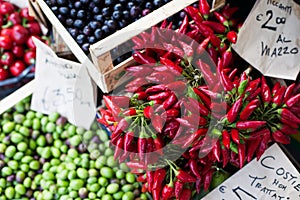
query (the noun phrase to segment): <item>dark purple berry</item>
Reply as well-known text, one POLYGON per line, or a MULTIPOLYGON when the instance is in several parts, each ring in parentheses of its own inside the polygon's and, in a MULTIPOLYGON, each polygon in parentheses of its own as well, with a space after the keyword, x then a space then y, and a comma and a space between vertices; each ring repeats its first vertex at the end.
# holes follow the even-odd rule
POLYGON ((87 14, 85 10, 80 10, 77 12, 77 16, 79 19, 83 19, 87 17, 87 14))
POLYGON ((130 9, 130 13, 131 17, 135 18, 139 16, 137 15, 139 15, 141 10, 140 9, 139 7, 135 6, 134 6, 130 9))
POLYGON ((93 44, 97 42, 96 37, 94 36, 89 36, 88 38, 88 42, 91 44, 93 44))
POLYGON ((94 21, 95 20, 101 23, 104 23, 104 19, 103 15, 95 15, 94 17, 94 21))
POLYGON ((142 12, 142 16, 145 16, 151 12, 149 9, 144 9, 142 12))
POLYGON ((129 11, 125 10, 124 12, 123 10, 123 15, 125 19, 129 19, 130 17, 130 15, 129 11))
POLYGON ((89 43, 85 43, 80 47, 84 50, 83 51, 87 53, 89 50, 90 44, 89 43))
POLYGON ((122 17, 122 13, 119 11, 114 11, 113 14, 113 18, 117 20, 121 19, 122 17))
POLYGON ((109 17, 111 12, 110 13, 110 8, 108 7, 106 7, 102 9, 102 15, 105 17, 109 17))
POLYGON ((73 26, 74 20, 72 18, 68 18, 67 20, 66 18, 66 26, 70 27, 73 26))
POLYGON ((95 38, 99 40, 100 39, 102 39, 103 33, 101 29, 99 28, 97 29, 96 29, 94 33, 95 37, 95 38))
POLYGON ((81 9, 82 7, 82 3, 80 1, 76 1, 74 4, 74 7, 77 9, 81 9))
POLYGON ((91 36, 93 34, 93 30, 88 26, 85 26, 83 30, 83 34, 87 36, 91 36))
POLYGON ((83 26, 83 21, 79 19, 76 19, 74 22, 74 27, 79 28, 79 29, 83 28, 84 24, 83 26))
POLYGON ((99 14, 101 10, 100 9, 100 8, 96 6, 97 7, 92 8, 92 13, 95 14, 99 14))
POLYGON ((120 3, 119 3, 115 5, 114 8, 115 11, 121 11, 123 7, 120 3))
POLYGON ((60 7, 59 10, 60 14, 67 15, 69 14, 69 8, 67 7, 60 7))

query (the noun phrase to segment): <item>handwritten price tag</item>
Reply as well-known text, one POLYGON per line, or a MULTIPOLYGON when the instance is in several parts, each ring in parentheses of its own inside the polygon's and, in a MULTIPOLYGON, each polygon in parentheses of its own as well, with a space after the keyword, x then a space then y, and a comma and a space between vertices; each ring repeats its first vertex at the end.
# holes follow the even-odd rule
POLYGON ((299 53, 300 49, 300 6, 292 0, 257 0, 238 35, 238 41, 233 47, 237 53, 252 65, 264 74, 264 75, 279 78, 295 80, 300 70, 299 60, 300 61, 299 53))
POLYGON ((296 168, 292 164, 277 144, 274 144, 264 153, 258 161, 255 159, 229 178, 223 183, 202 199, 203 200, 257 200, 261 199, 268 200, 291 200, 300 199, 300 175, 296 168))
POLYGON ((49 114, 53 112, 57 112, 68 118, 69 121, 75 125, 89 129, 91 124, 95 118, 96 112, 94 101, 94 88, 87 71, 85 67, 78 63, 77 63, 57 57, 55 53, 48 46, 36 39, 33 39, 37 47, 37 59, 35 76, 36 84, 32 98, 31 107, 34 110, 41 112, 45 114, 49 114))

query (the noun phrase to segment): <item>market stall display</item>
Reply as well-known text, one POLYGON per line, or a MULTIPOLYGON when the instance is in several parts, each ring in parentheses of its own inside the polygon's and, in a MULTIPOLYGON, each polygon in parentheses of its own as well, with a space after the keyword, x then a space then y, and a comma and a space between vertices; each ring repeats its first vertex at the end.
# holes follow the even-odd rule
POLYGON ((0 64, 0 98, 4 97, 20 87, 20 83, 23 84, 27 81, 33 78, 34 73, 35 53, 35 46, 32 40, 32 36, 36 37, 46 43, 50 43, 49 42, 48 38, 43 36, 40 25, 35 19, 35 18, 29 15, 28 7, 20 8, 18 6, 6 1, 2 1, 0 4, 0 15, 1 13, 0 22, 1 27, 0 40, 1 57, 0 64))

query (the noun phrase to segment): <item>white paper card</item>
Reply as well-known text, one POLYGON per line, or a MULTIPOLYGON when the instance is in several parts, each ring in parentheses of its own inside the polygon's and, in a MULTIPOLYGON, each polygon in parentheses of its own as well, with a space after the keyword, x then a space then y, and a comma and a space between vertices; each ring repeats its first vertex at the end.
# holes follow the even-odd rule
POLYGON ((295 80, 299 72, 300 68, 299 64, 300 60, 299 52, 300 48, 300 6, 292 0, 257 0, 249 15, 243 25, 239 33, 237 43, 233 47, 236 52, 254 67, 267 76, 279 78, 295 80))
POLYGON ((262 200, 260 199, 269 200, 293 200, 300 199, 300 174, 277 144, 274 144, 264 152, 259 161, 255 159, 253 160, 240 170, 225 181, 202 199, 205 200, 262 200))
POLYGON ((53 112, 57 112, 66 117, 72 124, 89 129, 96 115, 96 110, 94 100, 94 89, 91 80, 85 67, 78 63, 77 63, 57 57, 55 53, 46 45, 37 39, 33 39, 37 47, 36 58, 37 56, 35 77, 36 83, 35 89, 32 98, 31 109, 41 112, 45 114, 49 114, 53 112))
POLYGON ((21 8, 23 8, 28 7, 29 3, 28 0, 8 0, 8 2, 10 2, 15 5, 21 8))

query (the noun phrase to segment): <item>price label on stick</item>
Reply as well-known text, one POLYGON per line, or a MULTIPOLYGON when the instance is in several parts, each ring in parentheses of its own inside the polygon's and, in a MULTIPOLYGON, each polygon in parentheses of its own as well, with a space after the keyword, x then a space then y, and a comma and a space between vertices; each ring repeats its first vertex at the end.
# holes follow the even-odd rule
POLYGON ((237 43, 233 47, 237 53, 253 66, 267 76, 286 79, 296 80, 298 74, 300 70, 300 51, 300 5, 292 0, 257 0, 249 15, 243 25, 239 33, 237 43))
POLYGON ((47 45, 36 39, 33 39, 37 47, 37 53, 35 77, 35 89, 32 97, 31 108, 34 110, 41 112, 45 114, 49 114, 53 112, 57 112, 68 118, 69 121, 75 125, 89 129, 95 117, 96 113, 94 95, 94 89, 93 84, 88 74, 87 70, 83 65, 57 57, 55 53, 47 45))
POLYGON ((258 161, 254 159, 244 167, 225 181, 211 192, 201 199, 203 200, 262 200, 260 199, 269 200, 293 200, 300 199, 300 174, 277 144, 273 144, 270 148, 268 148, 258 161))

